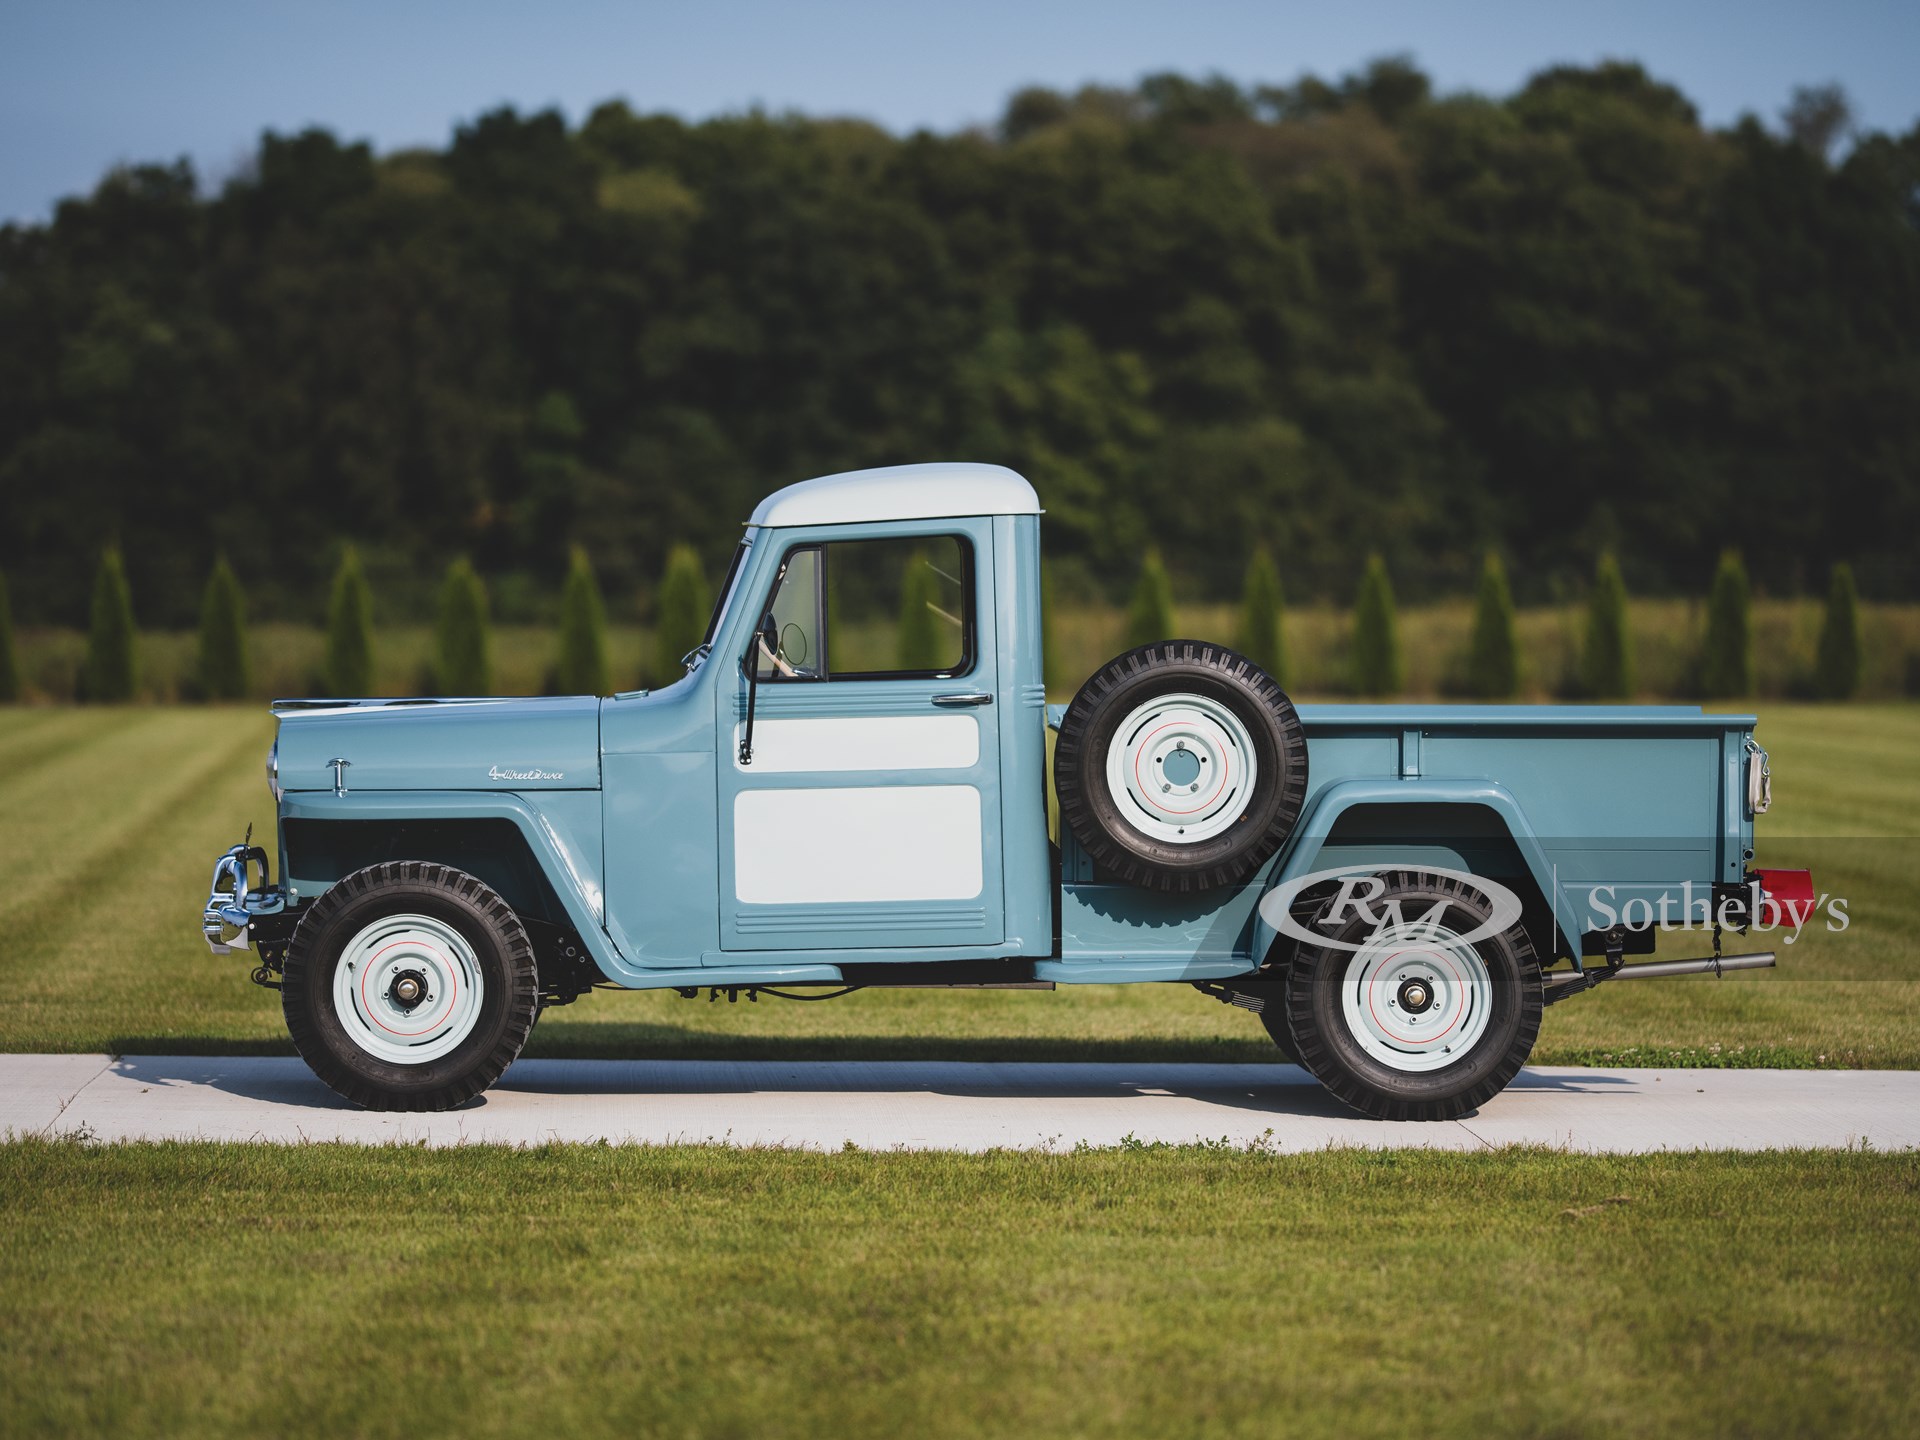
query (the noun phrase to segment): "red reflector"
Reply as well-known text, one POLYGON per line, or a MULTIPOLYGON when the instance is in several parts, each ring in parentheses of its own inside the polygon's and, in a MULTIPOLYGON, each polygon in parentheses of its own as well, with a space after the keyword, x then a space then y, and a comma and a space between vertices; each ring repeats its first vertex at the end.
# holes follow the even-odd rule
POLYGON ((1816 904, 1816 894, 1810 870, 1755 869, 1752 873, 1763 889, 1759 923, 1768 927, 1789 926, 1797 928, 1811 918, 1816 904))

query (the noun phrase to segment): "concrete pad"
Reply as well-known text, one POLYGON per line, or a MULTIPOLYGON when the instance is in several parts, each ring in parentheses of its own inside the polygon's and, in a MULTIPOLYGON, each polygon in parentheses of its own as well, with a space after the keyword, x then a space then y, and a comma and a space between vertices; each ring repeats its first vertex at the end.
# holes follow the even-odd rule
POLYGON ((0 1136, 39 1134, 54 1126, 75 1096, 113 1064, 113 1056, 103 1054, 80 1054, 76 1055, 0 1056, 0 1136))
POLYGON ((1691 1149, 1841 1148, 1869 1143, 1878 1149, 1920 1148, 1920 1072, 1882 1071, 1660 1070, 1600 1070, 1556 1068, 1525 1070, 1509 1089, 1463 1123, 1478 1137, 1492 1145, 1545 1143, 1578 1150, 1624 1152, 1691 1149))
POLYGON ((1872 1146, 1883 1149, 1920 1148, 1920 1072, 1712 1071, 1528 1068, 1507 1092, 1461 1123, 1382 1123, 1352 1115, 1296 1067, 1277 1064, 999 1064, 938 1062, 522 1061, 491 1091, 457 1111, 428 1115, 377 1114, 353 1109, 321 1085, 296 1058, 0 1056, 0 1131, 90 1135, 101 1140, 158 1139, 538 1144, 553 1141, 711 1142, 822 1148, 983 1150, 996 1147, 1068 1150, 1081 1143, 1224 1141, 1290 1151, 1346 1146, 1469 1149, 1524 1143, 1595 1152, 1872 1146))

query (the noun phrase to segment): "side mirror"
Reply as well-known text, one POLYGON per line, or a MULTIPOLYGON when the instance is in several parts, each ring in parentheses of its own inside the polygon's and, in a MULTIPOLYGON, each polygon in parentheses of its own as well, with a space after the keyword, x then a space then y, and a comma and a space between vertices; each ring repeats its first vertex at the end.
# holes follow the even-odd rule
POLYGON ((742 660, 742 670, 751 678, 756 678, 764 657, 779 654, 779 636, 778 625, 770 609, 762 617, 756 629, 754 640, 749 646, 742 660))

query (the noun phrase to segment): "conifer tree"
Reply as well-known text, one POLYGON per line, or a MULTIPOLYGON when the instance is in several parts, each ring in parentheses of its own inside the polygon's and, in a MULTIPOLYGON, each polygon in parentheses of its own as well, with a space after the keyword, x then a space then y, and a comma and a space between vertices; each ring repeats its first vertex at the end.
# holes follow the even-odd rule
POLYGON ((436 654, 435 677, 442 696, 485 696, 493 691, 485 588, 469 560, 463 556, 452 563, 443 582, 436 627, 436 654))
POLYGON ((1702 691, 1709 698, 1732 698, 1753 693, 1753 655, 1749 580, 1739 552, 1729 549, 1722 554, 1710 588, 1707 629, 1701 676, 1702 691))
POLYGON ((562 694, 608 694, 611 688, 605 613, 602 597, 589 557, 581 546, 572 549, 569 569, 563 590, 558 658, 556 668, 558 688, 562 694))
POLYGON ((1174 618, 1170 580, 1158 549, 1154 548, 1146 552, 1139 577, 1129 603, 1126 622, 1126 646, 1130 649, 1174 638, 1174 618))
POLYGON ((1284 634, 1284 601, 1278 573, 1270 550, 1263 544, 1254 551, 1245 576, 1237 648, 1261 667, 1284 688, 1287 682, 1284 634))
POLYGON ((12 703, 22 699, 23 685, 13 628, 9 595, 4 574, 0 572, 0 703, 12 703))
POLYGON ((937 581, 925 554, 917 550, 909 559, 903 581, 901 608, 897 636, 897 668, 908 671, 933 671, 952 660, 946 653, 935 609, 939 596, 937 581))
POLYGON ((653 679, 656 684, 670 683, 684 673, 682 659, 701 643, 712 608, 712 597, 697 553, 689 544, 675 544, 668 556, 656 606, 656 655, 653 679))
POLYGON ((138 682, 137 639, 130 592, 119 547, 110 545, 102 552, 92 594, 88 646, 82 679, 83 698, 96 703, 123 703, 134 699, 138 682))
POLYGON ((1487 551, 1477 587, 1468 665, 1468 692, 1476 698, 1492 700, 1512 698, 1519 688, 1519 653, 1515 630, 1514 606, 1504 568, 1496 552, 1487 551))
POLYGON ((1394 597, 1385 560, 1376 552, 1367 561, 1356 603, 1352 657, 1354 689, 1363 696, 1387 696, 1397 694, 1403 686, 1403 671, 1394 597))
POLYGON ((345 546, 331 586, 322 680, 329 697, 348 698, 367 696, 373 689, 372 595, 353 546, 345 546))
POLYGON ((203 594, 199 631, 197 677, 202 698, 216 700, 243 698, 249 690, 250 672, 243 591, 224 554, 216 560, 203 594))
POLYGON ((1833 567, 1826 610, 1818 648, 1816 683, 1818 693, 1824 698, 1838 700, 1852 698, 1860 687, 1863 665, 1863 650, 1857 592, 1850 566, 1842 562, 1833 567))
POLYGON ((1600 557, 1589 607, 1581 673, 1587 694, 1595 699, 1614 700, 1630 698, 1634 692, 1634 665, 1625 585, 1615 557, 1609 551, 1600 557))

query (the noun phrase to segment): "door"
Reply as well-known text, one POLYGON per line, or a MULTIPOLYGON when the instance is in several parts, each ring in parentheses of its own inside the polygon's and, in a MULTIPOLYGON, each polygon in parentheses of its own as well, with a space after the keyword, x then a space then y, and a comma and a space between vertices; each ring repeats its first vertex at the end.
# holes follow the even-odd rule
POLYGON ((953 950, 999 944, 1005 933, 1000 833, 998 668, 991 617, 993 556, 989 521, 951 519, 899 525, 769 533, 765 542, 780 559, 750 613, 772 612, 780 639, 776 656, 760 655, 750 762, 741 763, 739 742, 745 726, 745 681, 721 689, 733 723, 720 726, 721 943, 725 951, 953 950))

